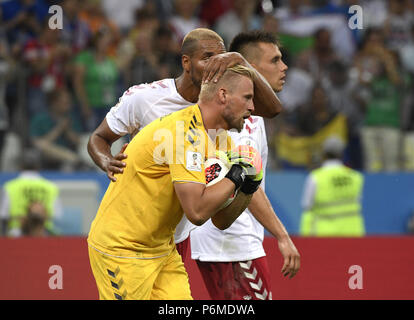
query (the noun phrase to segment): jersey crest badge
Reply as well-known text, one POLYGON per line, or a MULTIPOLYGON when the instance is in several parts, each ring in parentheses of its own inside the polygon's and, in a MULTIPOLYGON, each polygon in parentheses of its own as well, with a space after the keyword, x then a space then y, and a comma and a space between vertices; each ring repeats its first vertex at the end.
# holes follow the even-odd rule
POLYGON ((187 151, 186 156, 186 166, 187 170, 192 171, 196 171, 201 172, 202 162, 202 157, 201 153, 197 152, 187 151))

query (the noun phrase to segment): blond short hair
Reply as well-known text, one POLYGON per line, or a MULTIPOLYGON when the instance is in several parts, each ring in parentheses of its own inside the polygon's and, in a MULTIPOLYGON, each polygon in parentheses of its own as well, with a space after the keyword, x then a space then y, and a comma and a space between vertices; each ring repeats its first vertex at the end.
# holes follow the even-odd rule
POLYGON ((230 92, 236 88, 239 82, 237 81, 240 76, 244 76, 254 81, 256 77, 255 71, 251 68, 247 67, 238 64, 227 68, 222 76, 219 81, 215 83, 211 81, 207 83, 202 83, 199 98, 201 100, 207 101, 212 99, 218 88, 219 88, 225 84, 227 88, 230 92))

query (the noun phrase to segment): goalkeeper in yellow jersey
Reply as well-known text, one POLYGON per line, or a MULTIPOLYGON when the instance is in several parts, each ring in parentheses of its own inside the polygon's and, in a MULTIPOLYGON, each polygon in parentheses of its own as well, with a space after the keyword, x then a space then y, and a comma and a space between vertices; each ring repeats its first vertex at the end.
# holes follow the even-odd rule
POLYGON ((189 220, 196 225, 201 225, 209 219, 220 229, 226 229, 243 212, 261 182, 262 172, 260 155, 250 147, 249 151, 236 149, 228 153, 231 168, 224 179, 207 189, 205 182, 204 161, 215 154, 218 148, 223 151, 230 151, 231 141, 225 130, 235 129, 241 131, 245 121, 254 110, 253 100, 255 71, 243 66, 237 65, 227 69, 217 83, 211 82, 202 85, 198 103, 154 121, 139 132, 129 144, 125 151, 128 155, 126 168, 116 183, 111 182, 104 196, 88 236, 90 262, 101 299, 150 299, 163 300, 192 299, 186 272, 181 258, 176 250, 173 237, 175 229, 184 212, 189 220), (236 198, 230 205, 222 210, 217 209, 238 190, 236 198))

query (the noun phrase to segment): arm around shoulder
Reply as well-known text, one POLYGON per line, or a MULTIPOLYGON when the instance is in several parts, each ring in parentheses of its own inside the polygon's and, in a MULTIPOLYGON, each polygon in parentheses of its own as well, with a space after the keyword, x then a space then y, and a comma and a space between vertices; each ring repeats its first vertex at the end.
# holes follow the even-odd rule
POLYGON ((273 89, 264 77, 256 70, 256 78, 254 81, 254 99, 255 110, 253 113, 254 115, 261 116, 265 118, 273 118, 279 114, 283 110, 282 104, 280 100, 276 94, 273 89))

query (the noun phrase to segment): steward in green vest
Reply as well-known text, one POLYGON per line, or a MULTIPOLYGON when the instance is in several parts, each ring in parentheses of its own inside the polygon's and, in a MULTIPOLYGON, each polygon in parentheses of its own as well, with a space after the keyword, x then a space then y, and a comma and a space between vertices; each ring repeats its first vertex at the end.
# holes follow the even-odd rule
POLYGON ((42 177, 38 172, 40 165, 40 155, 34 150, 29 149, 22 155, 21 162, 21 167, 22 171, 18 177, 5 183, 3 187, 3 195, 0 215, 6 222, 6 233, 11 236, 32 235, 40 235, 55 234, 53 222, 53 218, 61 213, 61 208, 58 204, 59 190, 56 184, 42 177))
POLYGON ((364 179, 362 174, 345 166, 341 161, 344 144, 339 138, 331 137, 326 140, 323 146, 324 158, 325 160, 321 168, 312 171, 306 182, 302 202, 304 209, 301 219, 300 232, 302 236, 354 237, 365 236, 364 222, 361 210, 361 202, 364 179))
POLYGON ((41 203, 46 210, 47 218, 45 222, 45 226, 49 233, 54 233, 53 221, 52 223, 54 205, 59 193, 58 187, 53 183, 41 177, 28 177, 23 175, 12 180, 6 183, 4 187, 9 203, 9 215, 8 230, 17 229, 21 229, 21 219, 26 216, 29 210, 30 205, 34 203, 41 203))

